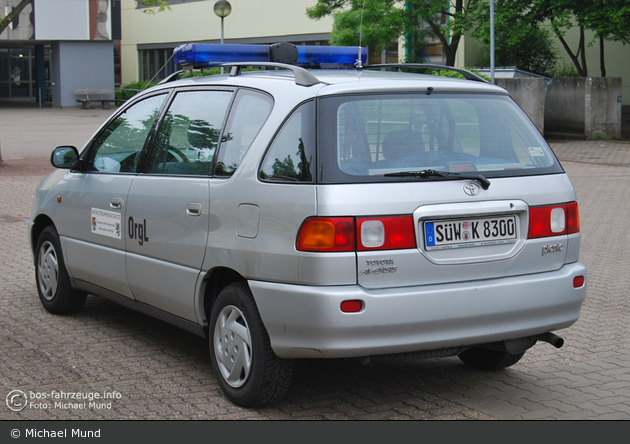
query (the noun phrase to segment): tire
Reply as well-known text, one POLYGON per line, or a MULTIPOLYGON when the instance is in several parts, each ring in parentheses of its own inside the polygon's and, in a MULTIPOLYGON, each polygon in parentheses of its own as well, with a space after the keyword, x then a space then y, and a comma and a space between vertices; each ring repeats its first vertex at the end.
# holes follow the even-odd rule
POLYGON ((210 323, 209 337, 212 365, 220 386, 229 400, 242 407, 253 407, 276 403, 285 395, 288 390, 293 371, 293 361, 278 358, 271 348, 268 334, 263 324, 249 287, 244 283, 235 283, 229 285, 221 291, 213 306, 210 323))
POLYGON ((525 352, 513 354, 511 353, 488 349, 473 347, 459 354, 458 356, 462 362, 471 367, 479 370, 490 371, 497 371, 511 366, 515 364, 524 356, 525 352))
POLYGON ((71 286, 70 279, 65 266, 58 235, 54 226, 48 226, 42 232, 37 242, 35 264, 36 283, 40 301, 46 310, 54 314, 65 314, 77 312, 83 307, 87 294, 76 290, 71 286))

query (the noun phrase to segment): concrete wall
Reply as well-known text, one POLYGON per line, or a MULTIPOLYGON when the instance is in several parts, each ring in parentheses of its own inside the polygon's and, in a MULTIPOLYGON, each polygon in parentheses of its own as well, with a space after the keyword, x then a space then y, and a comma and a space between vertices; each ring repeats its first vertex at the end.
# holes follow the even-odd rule
POLYGON ((540 132, 544 134, 545 114, 545 80, 541 78, 495 78, 495 84, 504 88, 510 93, 510 95, 523 110, 537 127, 540 132))
POLYGON ((622 80, 619 76, 614 78, 590 77, 569 77, 567 78, 555 78, 549 87, 547 93, 544 122, 546 136, 573 136, 582 138, 609 137, 621 137, 621 112, 622 80))
MULTIPOLYGON (((113 45, 112 41, 62 41, 53 43, 51 62, 53 89, 53 107, 73 107, 80 106, 74 93, 74 89, 107 89, 114 90, 114 72, 113 45)), ((113 94, 103 98, 114 98, 113 94)))

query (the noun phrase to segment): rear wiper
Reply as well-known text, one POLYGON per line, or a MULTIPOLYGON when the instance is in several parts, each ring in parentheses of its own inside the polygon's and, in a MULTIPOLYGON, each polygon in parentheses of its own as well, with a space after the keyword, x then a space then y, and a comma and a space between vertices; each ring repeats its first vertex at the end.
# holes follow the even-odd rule
POLYGON ((479 173, 464 173, 440 171, 428 169, 429 170, 415 171, 408 171, 383 174, 387 177, 407 177, 430 178, 440 178, 450 180, 457 180, 461 179, 474 180, 479 182, 484 190, 487 190, 491 184, 489 180, 479 173))

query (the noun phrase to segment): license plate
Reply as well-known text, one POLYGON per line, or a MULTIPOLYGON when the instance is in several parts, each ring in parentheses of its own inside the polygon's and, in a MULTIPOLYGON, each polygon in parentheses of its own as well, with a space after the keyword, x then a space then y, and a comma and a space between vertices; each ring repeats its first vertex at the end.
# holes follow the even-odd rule
POLYGON ((459 220, 445 220, 424 222, 425 244, 427 250, 473 247, 517 242, 516 216, 499 216, 497 217, 459 220))

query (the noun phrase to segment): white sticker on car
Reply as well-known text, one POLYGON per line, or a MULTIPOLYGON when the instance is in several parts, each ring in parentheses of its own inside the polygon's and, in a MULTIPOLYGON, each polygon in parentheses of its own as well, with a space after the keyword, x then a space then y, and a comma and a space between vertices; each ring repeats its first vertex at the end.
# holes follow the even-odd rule
POLYGON ((121 214, 119 213, 95 208, 91 208, 91 229, 92 233, 118 239, 122 239, 121 226, 121 214))
POLYGON ((529 152, 532 157, 544 157, 545 155, 544 150, 540 147, 528 147, 529 152))

